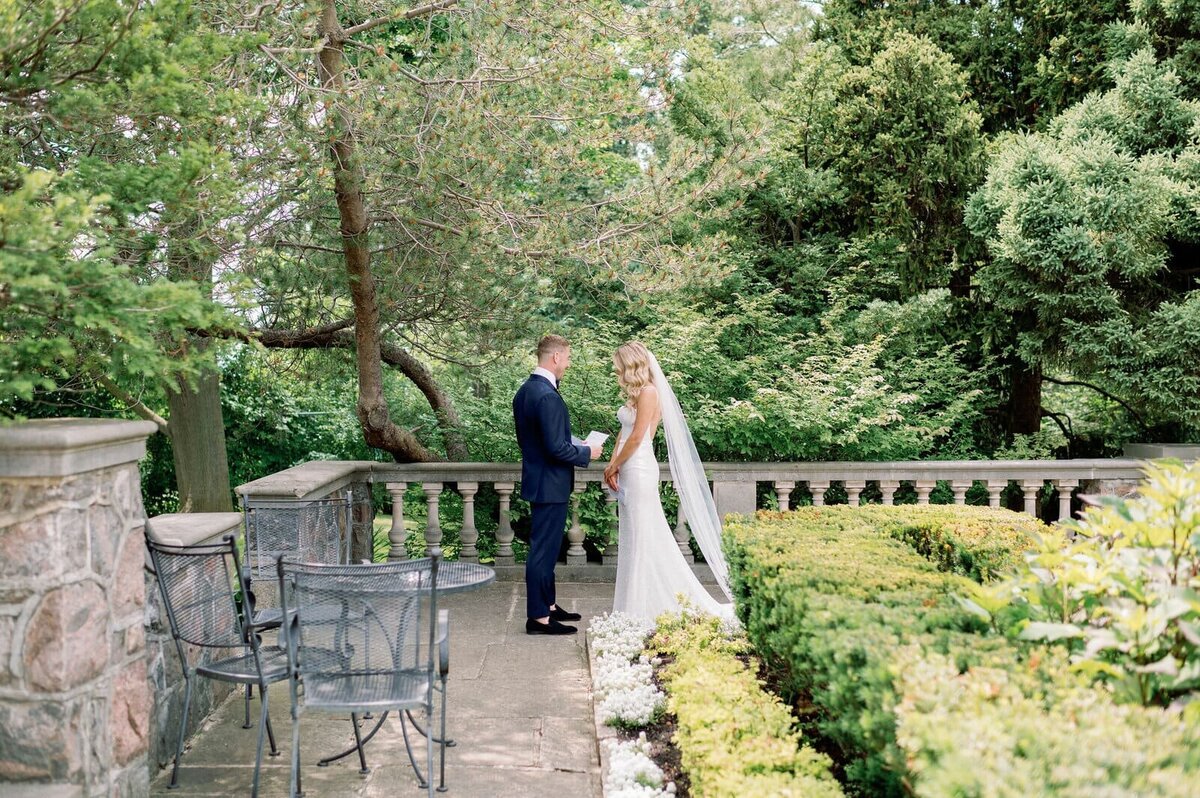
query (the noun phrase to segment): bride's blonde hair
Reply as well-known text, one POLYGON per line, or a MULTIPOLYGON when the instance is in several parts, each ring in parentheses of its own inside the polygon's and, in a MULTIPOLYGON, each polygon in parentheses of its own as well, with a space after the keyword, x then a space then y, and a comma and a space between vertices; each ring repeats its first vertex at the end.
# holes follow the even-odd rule
POLYGON ((619 386, 629 405, 635 404, 643 388, 652 383, 650 364, 650 353, 641 342, 631 341, 619 347, 612 356, 619 386))

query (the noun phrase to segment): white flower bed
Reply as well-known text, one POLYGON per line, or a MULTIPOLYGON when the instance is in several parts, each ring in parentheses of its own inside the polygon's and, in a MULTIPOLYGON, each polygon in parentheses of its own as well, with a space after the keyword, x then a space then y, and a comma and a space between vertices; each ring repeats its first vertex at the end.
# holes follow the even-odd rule
POLYGON ((645 638, 653 628, 640 619, 617 612, 594 619, 589 627, 593 637, 593 649, 596 653, 596 666, 593 675, 593 690, 598 700, 601 718, 608 725, 646 726, 665 704, 665 696, 652 682, 652 665, 642 654, 645 638))
POLYGON ((621 742, 610 740, 603 741, 609 752, 609 766, 603 786, 605 798, 658 798, 662 796, 673 796, 677 790, 673 781, 664 785, 664 773, 649 757, 651 747, 643 731, 637 740, 621 742))

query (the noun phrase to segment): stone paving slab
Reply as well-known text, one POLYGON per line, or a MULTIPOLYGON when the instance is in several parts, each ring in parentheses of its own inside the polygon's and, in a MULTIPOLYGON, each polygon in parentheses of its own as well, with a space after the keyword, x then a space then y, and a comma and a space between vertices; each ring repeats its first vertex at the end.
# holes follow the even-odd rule
MULTIPOLYGON (((447 749, 447 797, 472 798, 513 795, 535 798, 601 798, 600 766, 584 632, 590 617, 610 610, 613 584, 559 583, 558 594, 562 607, 585 614, 578 635, 551 637, 525 635, 525 586, 518 582, 498 582, 483 589, 447 597, 441 605, 451 609, 451 674, 448 686, 447 732, 459 744, 447 749)), ((349 718, 308 712, 301 720, 302 778, 306 798, 325 796, 422 796, 406 758, 400 723, 391 716, 366 748, 370 773, 360 774, 355 754, 321 769, 315 759, 353 744, 349 718)), ((243 709, 240 692, 224 702, 190 744, 181 767, 178 790, 167 791, 170 769, 162 770, 152 783, 152 795, 248 795, 253 773, 255 729, 242 730, 243 709)), ((271 713, 281 756, 264 757, 260 795, 282 796, 288 793, 292 730, 285 682, 270 690, 271 713)), ((419 763, 424 761, 423 738, 410 732, 419 763)), ((256 699, 250 706, 255 723, 259 706, 256 699)))

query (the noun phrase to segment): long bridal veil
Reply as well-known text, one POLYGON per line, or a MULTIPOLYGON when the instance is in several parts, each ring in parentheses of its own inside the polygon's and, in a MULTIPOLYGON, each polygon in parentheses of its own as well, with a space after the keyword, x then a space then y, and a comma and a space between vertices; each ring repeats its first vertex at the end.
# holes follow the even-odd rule
POLYGON ((681 408, 655 356, 650 352, 650 367, 654 385, 659 395, 663 426, 668 452, 669 467, 685 518, 718 585, 728 600, 732 601, 727 565, 721 546, 721 522, 697 451, 681 408))

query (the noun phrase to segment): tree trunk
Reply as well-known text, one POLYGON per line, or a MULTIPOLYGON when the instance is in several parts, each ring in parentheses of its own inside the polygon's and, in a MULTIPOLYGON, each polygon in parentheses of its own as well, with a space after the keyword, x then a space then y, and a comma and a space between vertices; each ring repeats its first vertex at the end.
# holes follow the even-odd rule
POLYGON ((233 510, 220 393, 220 374, 212 370, 198 378, 194 387, 182 382, 167 392, 170 411, 170 429, 176 478, 181 512, 227 512, 233 510))
POLYGON ((1041 401, 1042 373, 1040 366, 1031 366, 1021 361, 1013 362, 1010 370, 1011 376, 1009 411, 1010 419, 1009 430, 1010 434, 1034 434, 1040 431, 1042 414, 1041 401))
POLYGON ((365 174, 354 143, 352 119, 342 102, 344 95, 343 49, 346 35, 339 21, 333 0, 325 0, 318 28, 323 44, 317 55, 317 71, 328 100, 326 110, 333 122, 333 133, 329 148, 334 177, 335 198, 339 213, 344 256, 355 319, 355 341, 359 391, 357 413, 365 441, 370 445, 388 452, 399 461, 428 460, 428 453, 412 433, 392 422, 383 388, 379 312, 368 241, 370 222, 364 199, 365 174))

